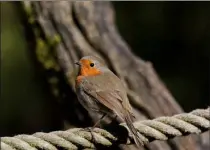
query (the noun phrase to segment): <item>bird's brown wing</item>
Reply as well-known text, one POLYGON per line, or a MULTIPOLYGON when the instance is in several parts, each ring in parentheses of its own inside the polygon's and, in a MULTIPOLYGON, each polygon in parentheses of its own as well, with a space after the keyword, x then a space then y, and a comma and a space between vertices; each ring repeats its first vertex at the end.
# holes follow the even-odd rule
MULTIPOLYGON (((92 86, 90 82, 88 83, 86 83, 83 88, 84 88, 84 92, 89 96, 94 99, 100 104, 101 104, 118 115, 122 120, 123 118, 123 111, 124 111, 131 106, 127 107, 126 108, 125 102, 127 99, 127 97, 123 97, 124 95, 120 92, 122 91, 111 89, 98 89, 96 85, 94 86, 92 86)), ((131 111, 129 110, 128 110, 129 112, 131 111)))
POLYGON ((84 84, 83 89, 85 93, 97 102, 103 106, 104 106, 115 113, 119 117, 126 122, 127 125, 130 130, 133 134, 135 143, 140 147, 142 143, 138 136, 138 132, 132 123, 133 121, 133 116, 130 104, 127 97, 125 89, 119 79, 114 76, 106 76, 107 81, 101 79, 100 77, 92 78, 88 78, 91 80, 89 80, 84 84), (94 83, 93 85, 93 81, 94 79, 94 83), (120 84, 116 84, 116 82, 118 83, 120 84))

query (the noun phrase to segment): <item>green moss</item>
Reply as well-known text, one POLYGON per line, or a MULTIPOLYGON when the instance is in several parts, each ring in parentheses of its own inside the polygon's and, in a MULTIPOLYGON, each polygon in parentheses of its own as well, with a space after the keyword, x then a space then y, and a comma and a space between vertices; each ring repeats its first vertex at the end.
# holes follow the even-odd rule
POLYGON ((39 26, 38 26, 34 23, 36 22, 36 18, 35 14, 30 6, 31 5, 23 5, 25 6, 24 8, 28 18, 28 21, 31 25, 31 29, 32 29, 35 36, 36 41, 36 46, 35 50, 37 59, 42 65, 43 67, 46 71, 50 69, 51 73, 52 74, 48 75, 48 83, 50 84, 50 88, 52 93, 55 97, 59 98, 61 92, 60 91, 58 87, 59 81, 59 77, 57 77, 56 72, 58 72, 60 71, 60 67, 58 63, 57 64, 56 53, 55 51, 57 46, 61 41, 61 37, 57 34, 53 36, 50 36, 42 37, 42 31, 39 26))
POLYGON ((55 35, 54 38, 55 43, 60 43, 61 42, 61 38, 60 35, 55 35))
POLYGON ((23 7, 28 18, 28 22, 31 24, 34 24, 35 22, 35 16, 32 8, 30 4, 30 2, 22 2, 23 7))
POLYGON ((54 35, 53 37, 48 37, 47 40, 50 46, 54 46, 53 47, 57 46, 57 43, 58 45, 61 41, 61 39, 60 35, 56 34, 58 35, 54 35))
POLYGON ((50 70, 59 71, 60 69, 55 56, 55 49, 58 43, 59 44, 61 40, 61 38, 59 35, 55 35, 52 37, 48 36, 47 38, 46 36, 46 40, 41 37, 41 29, 37 26, 35 25, 36 19, 36 17, 32 7, 31 7, 30 3, 24 2, 22 2, 23 7, 26 13, 28 18, 28 22, 32 25, 32 29, 34 33, 36 40, 36 55, 38 60, 43 66, 46 70, 50 70))
MULTIPOLYGON (((57 61, 54 56, 54 51, 56 47, 54 46, 53 46, 41 38, 37 37, 36 44, 36 54, 38 61, 42 64, 46 71, 47 70, 52 70, 56 72, 60 71, 60 68, 57 62, 57 61)), ((60 96, 60 92, 58 86, 59 82, 59 78, 55 75, 49 77, 48 82, 51 86, 51 90, 52 94, 56 97, 58 97, 60 96)))
POLYGON ((36 44, 36 51, 37 59, 38 59, 41 64, 42 62, 43 67, 48 70, 51 69, 56 70, 54 71, 59 71, 60 69, 59 65, 58 65, 56 60, 50 47, 49 44, 46 43, 43 39, 39 38, 38 38, 36 42, 37 46, 36 44))
POLYGON ((27 16, 31 16, 33 14, 33 10, 32 9, 30 3, 27 3, 27 4, 24 2, 22 2, 23 7, 27 15, 27 16))

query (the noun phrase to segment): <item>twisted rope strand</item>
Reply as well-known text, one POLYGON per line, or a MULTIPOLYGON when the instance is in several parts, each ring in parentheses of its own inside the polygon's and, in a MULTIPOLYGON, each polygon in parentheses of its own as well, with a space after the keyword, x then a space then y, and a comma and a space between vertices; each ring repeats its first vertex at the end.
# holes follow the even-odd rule
MULTIPOLYGON (((1 146, 2 150, 14 150, 18 149, 25 150, 36 150, 40 149, 47 150, 57 150, 58 147, 71 150, 81 149, 95 149, 95 145, 98 144, 109 147, 115 142, 119 140, 106 130, 98 128, 93 128, 92 133, 84 129, 80 128, 74 128, 66 131, 56 131, 48 133, 38 132, 31 135, 21 134, 22 135, 17 135, 13 137, 1 137, 1 146)), ((134 125, 139 132, 140 138, 144 144, 143 146, 148 143, 154 140, 167 140, 174 137, 186 135, 196 133, 194 134, 199 134, 206 131, 210 129, 210 108, 205 109, 198 109, 193 111, 189 113, 178 114, 171 117, 161 117, 151 120, 147 120, 135 122, 134 125)), ((128 129, 124 122, 120 125, 125 127, 128 129)), ((124 144, 129 144, 129 142, 124 141, 124 144)), ((132 138, 130 134, 128 138, 132 138)))

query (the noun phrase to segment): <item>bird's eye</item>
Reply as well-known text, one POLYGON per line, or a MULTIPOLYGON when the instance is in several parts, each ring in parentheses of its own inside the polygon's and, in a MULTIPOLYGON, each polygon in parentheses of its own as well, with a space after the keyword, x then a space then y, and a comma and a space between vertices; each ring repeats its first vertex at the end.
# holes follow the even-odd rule
POLYGON ((90 63, 90 66, 93 67, 94 67, 94 63, 90 63))

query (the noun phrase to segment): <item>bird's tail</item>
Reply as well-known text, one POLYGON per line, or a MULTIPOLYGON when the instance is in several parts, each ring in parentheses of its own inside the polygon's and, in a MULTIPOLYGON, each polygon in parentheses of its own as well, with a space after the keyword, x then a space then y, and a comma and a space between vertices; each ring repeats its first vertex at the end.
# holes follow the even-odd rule
POLYGON ((127 111, 124 118, 127 125, 129 129, 133 135, 134 141, 136 144, 138 148, 142 147, 143 144, 138 135, 138 132, 136 128, 134 127, 133 122, 131 116, 132 115, 128 112, 127 111))

